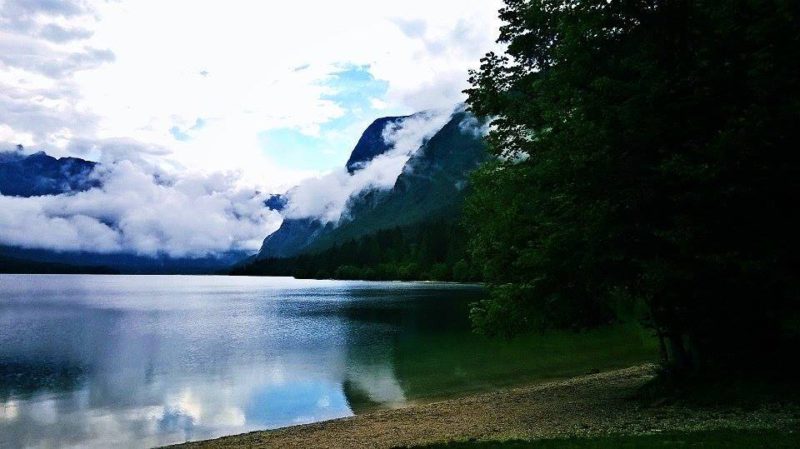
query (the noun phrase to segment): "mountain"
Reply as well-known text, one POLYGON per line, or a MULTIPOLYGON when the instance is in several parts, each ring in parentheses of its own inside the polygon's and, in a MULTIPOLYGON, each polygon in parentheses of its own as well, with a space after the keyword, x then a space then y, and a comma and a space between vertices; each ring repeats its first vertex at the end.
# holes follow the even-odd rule
MULTIPOLYGON (((225 272, 235 263, 250 254, 243 251, 232 251, 222 254, 197 258, 187 257, 174 258, 162 255, 155 257, 131 254, 100 254, 87 252, 32 249, 0 245, 0 273, 114 273, 147 274, 195 274, 225 272)), ((0 152, 0 196, 32 197, 67 194, 84 191, 101 186, 100 181, 92 174, 99 163, 72 157, 54 158, 42 152, 26 155, 20 151, 0 152)), ((278 207, 284 200, 279 197, 271 197, 266 206, 278 207)))
MULTIPOLYGON (((371 189, 350 198, 347 212, 337 224, 324 224, 317 218, 286 219, 279 230, 266 238, 256 259, 261 261, 290 258, 308 254, 320 253, 337 246, 378 233, 383 230, 419 228, 420 224, 436 222, 456 222, 459 217, 469 173, 488 158, 483 138, 474 130, 479 121, 467 112, 458 112, 410 157, 392 188, 387 190, 371 189)), ((386 126, 398 126, 403 117, 389 117, 375 121, 365 132, 347 163, 347 169, 352 173, 365 165, 365 161, 389 149, 382 136, 386 126)), ((415 230, 402 238, 411 243, 420 232, 415 230)))
POLYGON ((459 217, 469 173, 488 158, 484 141, 462 125, 475 119, 471 115, 462 112, 454 114, 450 121, 415 153, 405 165, 393 188, 389 191, 371 190, 352 199, 349 211, 349 219, 345 219, 340 225, 321 235, 307 246, 306 252, 314 252, 385 229, 410 226, 422 222, 459 217))
MULTIPOLYGON (((298 254, 314 243, 319 237, 331 231, 336 227, 332 224, 323 224, 318 218, 285 219, 277 231, 266 237, 256 259, 262 259, 272 257, 284 258, 293 256, 298 254)), ((392 145, 384 140, 384 132, 391 127, 400 126, 403 121, 413 116, 401 116, 385 117, 377 119, 370 124, 362 134, 345 165, 348 173, 352 174, 362 169, 376 157, 392 149, 392 145)), ((287 195, 272 195, 265 204, 272 210, 281 211, 287 206, 287 195)))
MULTIPOLYGON (((317 218, 285 219, 279 230, 266 238, 259 253, 254 257, 240 251, 201 258, 146 257, 129 254, 100 254, 84 252, 62 252, 40 249, 26 249, 0 245, 0 271, 19 272, 109 272, 132 273, 207 273, 223 271, 238 261, 240 267, 266 260, 282 260, 341 247, 356 240, 371 239, 364 247, 370 250, 394 248, 391 252, 405 261, 419 259, 425 268, 462 259, 462 238, 457 224, 469 172, 487 158, 484 142, 474 131, 475 118, 463 112, 452 115, 449 121, 410 156, 393 186, 388 189, 369 189, 350 198, 347 210, 338 223, 324 222, 317 218)), ((0 193, 6 196, 31 196, 69 194, 101 186, 92 173, 98 163, 75 158, 54 158, 42 153, 27 156, 20 152, 0 152, 0 193)), ((409 125, 407 121, 415 116, 381 118, 375 121, 364 131, 345 166, 350 175, 356 174, 377 157, 393 149, 393 145, 384 139, 385 133, 409 125)), ((280 211, 286 207, 292 195, 271 195, 264 203, 267 208, 280 211)), ((414 277, 419 270, 404 267, 403 278, 414 277)), ((340 253, 328 255, 333 264, 345 259, 340 253)), ((344 251, 356 255, 364 252, 347 247, 344 251)), ((394 277, 393 271, 387 271, 386 277, 394 277)))
POLYGON ((272 194, 268 199, 263 202, 268 209, 280 212, 285 208, 288 203, 288 199, 285 195, 279 194, 272 194))
POLYGON ((313 218, 302 218, 300 219, 285 219, 278 230, 266 237, 258 254, 256 259, 291 257, 300 253, 314 243, 315 240, 325 233, 333 229, 333 225, 329 224, 323 224, 319 219, 313 218))
POLYGON ((370 161, 379 155, 384 153, 392 148, 391 145, 384 140, 383 135, 385 130, 390 127, 399 125, 402 121, 412 116, 401 116, 399 117, 389 117, 379 118, 369 125, 360 138, 350 156, 346 164, 347 171, 351 174, 363 167, 370 161))
POLYGON ((2 273, 20 273, 24 274, 29 273, 56 274, 115 274, 118 272, 107 267, 97 266, 89 266, 39 261, 7 256, 0 253, 0 266, 2 266, 2 273))
POLYGON ((1 152, 0 157, 0 194, 7 196, 29 197, 47 195, 54 195, 72 192, 84 191, 100 185, 100 181, 92 176, 96 163, 77 158, 67 157, 57 159, 41 152, 26 156, 20 152, 1 152))
POLYGON ((170 257, 165 255, 149 256, 122 253, 116 254, 103 254, 74 251, 61 252, 43 249, 28 249, 0 245, 0 273, 83 273, 87 274, 104 273, 137 274, 204 274, 225 272, 237 262, 249 255, 243 251, 231 251, 217 255, 201 257, 170 257))

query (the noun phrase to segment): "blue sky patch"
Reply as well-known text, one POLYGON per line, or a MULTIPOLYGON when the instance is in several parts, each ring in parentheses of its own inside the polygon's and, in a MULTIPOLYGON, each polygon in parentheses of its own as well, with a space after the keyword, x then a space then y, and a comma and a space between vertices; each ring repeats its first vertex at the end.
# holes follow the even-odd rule
POLYGON ((349 66, 338 72, 331 73, 330 78, 322 84, 332 89, 333 93, 322 96, 322 99, 333 101, 343 108, 349 110, 360 110, 372 109, 371 102, 372 98, 382 98, 388 90, 390 84, 386 81, 376 79, 369 70, 369 65, 349 66))
POLYGON ((389 88, 389 83, 384 80, 376 79, 370 71, 370 65, 350 65, 341 65, 338 70, 329 74, 320 84, 328 88, 329 92, 321 96, 321 99, 333 102, 344 110, 344 114, 320 125, 318 136, 307 135, 297 129, 285 128, 268 130, 258 134, 261 146, 275 161, 287 168, 317 170, 327 170, 344 165, 361 134, 372 121, 383 116, 398 115, 407 112, 395 109, 379 110, 374 107, 373 100, 383 100, 389 88))
POLYGON ((182 129, 177 126, 173 126, 169 131, 172 136, 177 140, 182 141, 189 141, 192 137, 192 132, 202 129, 206 124, 205 120, 201 118, 197 118, 195 122, 192 126, 188 128, 182 129))
POLYGON ((258 137, 261 147, 274 159, 284 167, 298 169, 324 170, 329 169, 338 158, 333 143, 323 136, 312 136, 291 128, 278 128, 262 132, 258 137))

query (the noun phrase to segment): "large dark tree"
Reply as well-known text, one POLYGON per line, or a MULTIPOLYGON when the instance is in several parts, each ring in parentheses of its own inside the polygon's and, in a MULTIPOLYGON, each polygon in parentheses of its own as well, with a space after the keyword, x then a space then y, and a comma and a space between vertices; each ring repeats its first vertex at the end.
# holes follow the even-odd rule
POLYGON ((492 297, 473 308, 475 326, 488 333, 511 332, 532 327, 585 327, 639 311, 662 339, 665 358, 676 368, 728 367, 732 361, 768 353, 779 338, 784 319, 798 310, 798 214, 800 187, 800 3, 795 0, 505 0, 500 40, 507 46, 504 54, 488 54, 471 77, 469 104, 477 114, 496 118, 489 140, 497 161, 484 167, 474 178, 474 192, 467 207, 467 221, 471 229, 473 259, 483 261, 484 274, 493 287, 492 297))

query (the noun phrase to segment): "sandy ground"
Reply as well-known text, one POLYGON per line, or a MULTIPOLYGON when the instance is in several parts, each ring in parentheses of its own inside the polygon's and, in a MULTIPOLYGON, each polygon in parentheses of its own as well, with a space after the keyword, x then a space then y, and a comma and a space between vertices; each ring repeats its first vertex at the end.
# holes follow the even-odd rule
POLYGON ((644 406, 631 398, 636 389, 652 377, 655 366, 644 365, 636 367, 541 384, 467 396, 460 398, 371 413, 348 418, 269 431, 257 432, 177 446, 189 448, 393 448, 427 443, 474 439, 499 440, 515 438, 531 439, 581 435, 595 435, 613 433, 649 433, 674 430, 698 430, 720 428, 769 428, 800 429, 800 407, 789 405, 777 405, 749 410, 730 408, 704 409, 673 405, 644 406))

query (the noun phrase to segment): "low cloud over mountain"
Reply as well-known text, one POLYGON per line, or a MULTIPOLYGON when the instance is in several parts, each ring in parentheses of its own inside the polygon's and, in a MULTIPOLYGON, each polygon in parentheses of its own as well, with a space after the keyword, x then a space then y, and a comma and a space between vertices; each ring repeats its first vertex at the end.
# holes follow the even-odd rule
MULTIPOLYGON (((192 174, 171 174, 145 164, 123 160, 95 166, 91 174, 91 188, 75 190, 68 188, 75 179, 54 177, 69 175, 68 168, 76 164, 76 159, 59 159, 60 168, 43 174, 34 182, 43 185, 65 185, 63 193, 34 196, 0 196, 0 244, 5 246, 62 251, 79 251, 105 254, 124 253, 150 256, 201 257, 238 250, 257 251, 262 238, 280 224, 280 216, 263 205, 268 195, 237 187, 237 176, 221 173, 208 175, 192 174)), ((87 178, 86 171, 80 171, 74 175, 87 178)), ((40 154, 26 158, 48 157, 40 154)), ((5 153, 7 161, 14 158, 5 153)))
MULTIPOLYGON (((379 148, 378 153, 368 151, 363 160, 349 162, 346 167, 342 167, 320 177, 308 179, 287 193, 288 204, 285 208, 284 216, 291 219, 314 218, 324 223, 337 222, 346 210, 348 202, 352 196, 367 189, 388 189, 392 187, 409 159, 420 147, 424 142, 442 128, 451 115, 451 111, 426 111, 408 117, 400 118, 391 121, 379 120, 375 122, 383 126, 379 137, 372 145, 379 148)), ((364 137, 369 133, 369 128, 364 137)))
POLYGON ((265 239, 257 259, 292 257, 305 251, 318 250, 379 230, 409 225, 438 217, 451 220, 458 215, 469 173, 488 156, 482 139, 488 125, 459 107, 453 112, 425 112, 406 117, 388 117, 377 120, 366 129, 345 166, 323 177, 307 181, 278 198, 282 201, 269 201, 281 207, 285 218, 279 229, 265 239))

